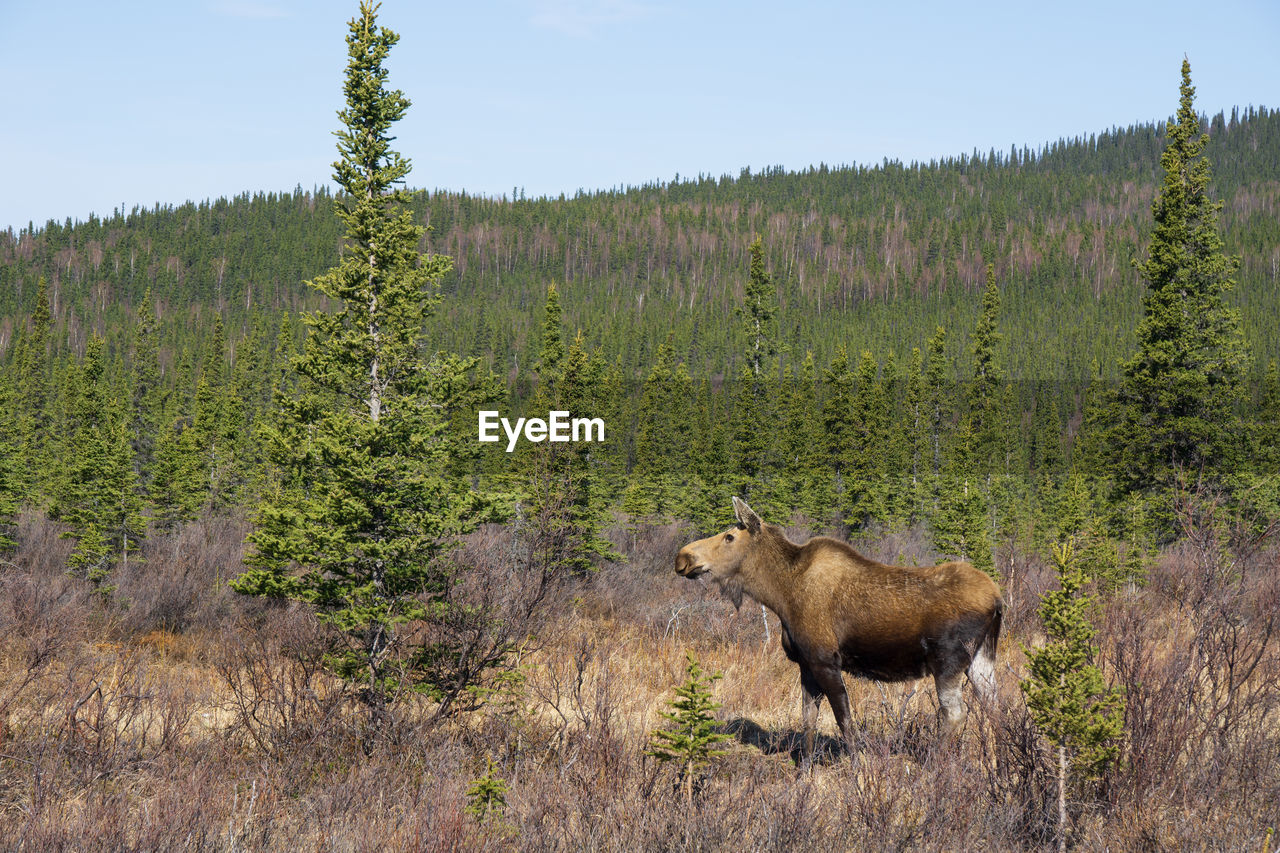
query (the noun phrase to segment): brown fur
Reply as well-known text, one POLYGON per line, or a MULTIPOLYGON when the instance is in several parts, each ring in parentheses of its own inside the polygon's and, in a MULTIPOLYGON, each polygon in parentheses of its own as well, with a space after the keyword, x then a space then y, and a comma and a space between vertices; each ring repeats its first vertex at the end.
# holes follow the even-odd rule
POLYGON ((737 605, 744 592, 776 613, 783 625, 782 647, 789 658, 799 664, 805 694, 804 715, 805 755, 811 753, 818 703, 826 695, 847 745, 852 746, 849 706, 841 671, 881 681, 898 681, 934 675, 938 690, 942 731, 953 731, 965 717, 958 679, 965 672, 983 693, 993 690, 993 663, 1003 607, 998 585, 967 562, 950 562, 930 567, 891 566, 867 558, 842 541, 820 536, 801 545, 789 541, 777 526, 764 524, 746 504, 734 497, 739 526, 685 546, 676 557, 676 572, 688 578, 708 574, 737 605), (969 672, 976 658, 980 659, 983 672, 969 672))

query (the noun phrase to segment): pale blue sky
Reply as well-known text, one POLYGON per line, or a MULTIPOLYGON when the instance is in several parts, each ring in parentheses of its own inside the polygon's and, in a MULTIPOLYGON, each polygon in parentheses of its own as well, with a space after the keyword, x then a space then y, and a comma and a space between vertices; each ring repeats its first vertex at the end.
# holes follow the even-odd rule
MULTIPOLYGON (((693 0, 503 0, 443 3, 384 0, 379 19, 403 37, 390 56, 391 79, 415 104, 399 126, 397 148, 414 162, 410 185, 500 195, 522 186, 529 195, 555 194, 759 167, 920 159, 1028 145, 1169 116, 1176 107, 1180 61, 1190 57, 1200 111, 1213 113, 1239 105, 1280 106, 1280 3, 1270 0, 1039 3, 700 2, 693 0)), ((127 208, 329 183, 345 59, 345 26, 358 7, 356 0, 164 0, 160 2, 0 2, 0 71, 5 93, 0 135, 0 229, 127 208)))

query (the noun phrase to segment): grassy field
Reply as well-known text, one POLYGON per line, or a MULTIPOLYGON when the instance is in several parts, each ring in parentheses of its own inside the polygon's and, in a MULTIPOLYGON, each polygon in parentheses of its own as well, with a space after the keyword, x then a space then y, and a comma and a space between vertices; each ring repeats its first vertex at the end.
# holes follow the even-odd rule
MULTIPOLYGON (((0 848, 99 850, 990 850, 1053 849, 1056 817, 1051 756, 1030 723, 1018 684, 1026 674, 1024 649, 1040 641, 1034 607, 1054 576, 1037 554, 1003 553, 1008 613, 998 667, 999 704, 980 708, 966 686, 971 713, 957 744, 934 743, 936 701, 931 680, 894 686, 849 680, 859 738, 857 757, 839 755, 831 713, 823 705, 819 760, 798 767, 799 678, 752 602, 736 611, 709 587, 674 576, 671 558, 692 532, 672 526, 624 536, 629 562, 560 588, 540 629, 482 709, 433 722, 431 703, 415 698, 398 703, 393 730, 371 738, 362 715, 318 664, 325 631, 300 609, 239 599, 224 584, 239 568, 246 525, 236 520, 206 520, 147 543, 146 559, 115 578, 116 590, 102 595, 64 573, 70 542, 42 517, 23 518, 18 555, 0 567, 0 848), (732 736, 687 806, 671 768, 645 755, 649 736, 684 676, 686 650, 724 677, 714 684, 722 730, 732 736), (467 811, 469 788, 490 763, 506 786, 505 805, 479 820, 467 811)), ((1155 557, 1145 586, 1122 590, 1097 609, 1099 665, 1127 699, 1125 760, 1103 780, 1071 791, 1072 841, 1081 850, 1266 850, 1280 817, 1280 575, 1275 542, 1228 538, 1190 513, 1186 538, 1155 557)), ((934 556, 919 533, 905 530, 857 543, 869 555, 892 562, 931 561, 934 556)), ((472 537, 463 556, 482 565, 507 533, 495 528, 472 537)))

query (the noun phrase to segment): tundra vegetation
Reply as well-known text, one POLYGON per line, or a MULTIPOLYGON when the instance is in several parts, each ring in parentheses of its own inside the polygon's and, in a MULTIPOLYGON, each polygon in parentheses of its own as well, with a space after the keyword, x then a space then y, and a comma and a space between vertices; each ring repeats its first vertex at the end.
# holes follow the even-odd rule
MULTIPOLYGON (((1280 542, 1278 325, 1280 115, 1260 108, 1201 118, 1185 65, 1175 119, 1003 154, 681 180, 555 200, 397 191, 408 165, 373 135, 340 134, 340 191, 248 196, 0 232, 0 838, 16 849, 1045 849, 1263 849, 1280 818, 1280 542), (800 768, 802 691, 775 615, 733 606, 670 571, 681 546, 731 524, 734 493, 798 541, 826 533, 887 566, 967 560, 996 578, 1005 600, 994 703, 975 703, 945 750, 934 748, 937 700, 914 682, 845 681, 851 725, 839 735, 832 715, 816 716, 814 761, 800 768), (723 678, 704 684, 723 740, 687 787, 650 752, 674 688, 687 680, 687 654, 723 678), (480 443, 478 411, 601 418, 605 442, 480 443), (1068 680, 1054 661, 1084 661, 1099 679, 1068 680), (1064 717, 1084 693, 1102 722, 1064 717)), ((349 123, 382 130, 408 105, 376 68, 395 41, 367 4, 354 21, 349 123)))

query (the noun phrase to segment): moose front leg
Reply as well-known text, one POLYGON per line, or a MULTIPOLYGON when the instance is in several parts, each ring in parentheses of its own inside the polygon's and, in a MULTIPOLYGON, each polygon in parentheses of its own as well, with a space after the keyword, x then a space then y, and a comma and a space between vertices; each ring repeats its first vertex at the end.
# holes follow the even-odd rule
POLYGON ((832 663, 825 662, 810 666, 810 670, 820 690, 826 697, 830 704, 846 749, 851 756, 856 755, 850 705, 838 658, 832 663))
POLYGON ((801 674, 802 698, 802 744, 800 757, 802 762, 807 763, 811 761, 814 753, 817 718, 824 694, 817 680, 807 666, 801 663, 800 670, 801 674))

